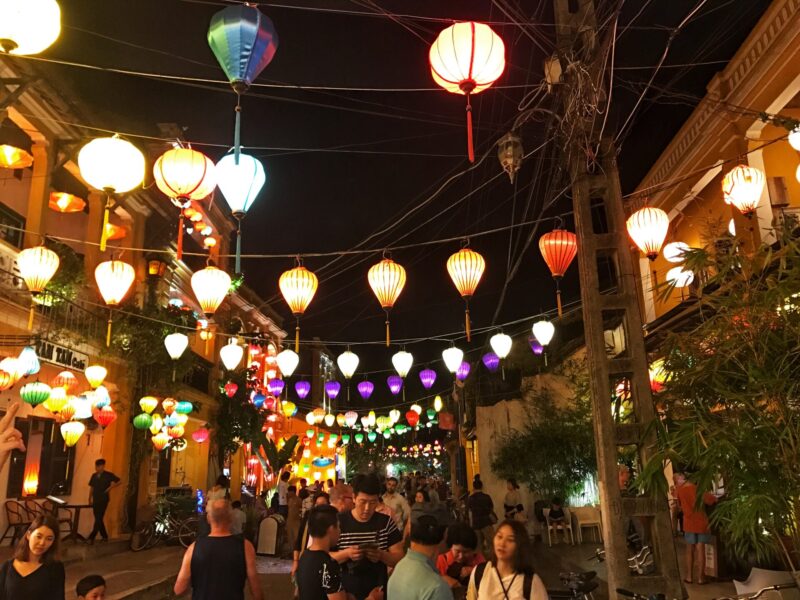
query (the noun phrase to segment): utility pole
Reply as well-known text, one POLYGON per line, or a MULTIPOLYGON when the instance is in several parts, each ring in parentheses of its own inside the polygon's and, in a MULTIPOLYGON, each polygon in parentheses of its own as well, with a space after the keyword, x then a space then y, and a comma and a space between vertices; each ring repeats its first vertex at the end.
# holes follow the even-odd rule
MULTIPOLYGON (((611 140, 601 136, 608 99, 602 72, 603 53, 599 51, 598 34, 593 0, 554 0, 558 50, 563 115, 562 125, 563 141, 572 184, 573 204, 578 240, 579 267, 588 367, 590 375, 602 519, 610 598, 618 587, 646 595, 662 593, 668 598, 686 598, 677 563, 667 498, 659 496, 630 496, 621 489, 619 481, 620 450, 634 450, 640 465, 650 458, 655 440, 651 424, 656 417, 651 394, 638 295, 636 271, 626 232, 626 218, 619 181, 615 147, 611 140), (652 574, 632 574, 628 564, 627 532, 632 521, 645 531, 645 543, 651 547, 654 561, 652 574), (631 410, 625 419, 613 414, 614 397, 620 387, 629 394, 631 410), (615 274, 611 292, 601 293, 598 263, 615 274), (608 330, 620 332, 613 349, 608 348, 608 330)), ((552 61, 548 72, 553 73, 552 61)))

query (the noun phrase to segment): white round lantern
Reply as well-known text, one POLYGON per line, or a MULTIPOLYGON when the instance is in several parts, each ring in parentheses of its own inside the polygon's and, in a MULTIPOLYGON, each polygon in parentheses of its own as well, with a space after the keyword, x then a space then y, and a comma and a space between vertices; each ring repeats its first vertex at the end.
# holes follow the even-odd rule
POLYGON ((537 341, 544 347, 548 345, 554 336, 555 328, 553 324, 546 320, 542 320, 535 323, 532 327, 532 332, 537 341))

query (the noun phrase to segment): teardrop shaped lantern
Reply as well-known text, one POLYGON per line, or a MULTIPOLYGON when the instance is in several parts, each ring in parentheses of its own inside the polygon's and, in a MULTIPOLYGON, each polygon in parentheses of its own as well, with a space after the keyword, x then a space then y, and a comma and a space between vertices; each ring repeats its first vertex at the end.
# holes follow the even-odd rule
POLYGON ((455 375, 457 380, 463 382, 468 378, 471 368, 470 363, 466 361, 462 361, 457 370, 455 375))
POLYGON ((298 354, 290 349, 284 349, 276 355, 276 362, 281 373, 286 378, 291 377, 299 363, 299 358, 298 354))
POLYGON ((50 397, 51 389, 48 385, 42 382, 36 381, 24 385, 20 390, 20 397, 27 403, 34 407, 45 402, 50 397))
POLYGON ((299 352, 300 329, 299 320, 312 300, 318 288, 318 279, 316 275, 304 267, 298 258, 296 267, 284 272, 279 279, 279 286, 281 293, 296 319, 295 352, 299 352))
POLYGON ((406 283, 406 270, 400 265, 389 258, 385 258, 370 268, 368 274, 368 282, 386 315, 386 346, 390 347, 390 333, 389 312, 396 302, 406 283))
POLYGON ((443 351, 442 354, 443 360, 449 372, 455 374, 462 363, 464 354, 462 350, 454 346, 451 346, 443 351))
POLYGON ((554 336, 555 328, 553 324, 546 320, 539 320, 532 327, 532 332, 537 341, 544 347, 548 345, 554 336))
POLYGON ((455 286, 465 302, 465 327, 467 342, 471 341, 471 326, 469 308, 469 300, 473 296, 485 270, 485 259, 477 252, 465 247, 449 257, 447 264, 447 270, 455 286))
POLYGON ((228 371, 232 371, 236 369, 242 360, 244 353, 244 348, 238 344, 236 338, 231 338, 228 344, 222 347, 219 352, 220 358, 223 364, 228 371))
POLYGON ((33 324, 35 299, 44 289, 55 274, 60 264, 60 259, 55 252, 43 246, 24 249, 19 253, 16 260, 21 275, 32 296, 32 300, 29 314, 28 329, 32 330, 33 324))
POLYGON ((159 452, 163 450, 170 441, 170 436, 165 432, 161 431, 152 436, 151 441, 155 449, 159 452))
POLYGON ((96 422, 104 429, 110 425, 117 418, 117 414, 111 405, 107 405, 107 406, 94 410, 92 415, 96 422))
POLYGON ((341 384, 337 381, 327 381, 324 386, 325 392, 330 400, 335 400, 339 394, 341 389, 341 384))
POLYGON ((159 404, 159 400, 153 396, 145 396, 140 399, 138 403, 141 409, 147 414, 151 414, 159 404))
POLYGON ((85 425, 79 421, 70 421, 63 423, 60 427, 60 431, 66 446, 71 447, 75 445, 83 434, 85 430, 85 425))
POLYGON ((500 358, 497 354, 493 352, 489 352, 482 356, 482 361, 485 367, 491 372, 496 372, 499 367, 500 363, 500 358))
POLYGON ((25 346, 17 357, 19 366, 22 376, 28 377, 39 373, 41 367, 39 359, 35 349, 33 346, 25 346))
POLYGON ((177 244, 177 259, 182 260, 183 235, 185 212, 192 200, 198 201, 205 198, 212 193, 216 185, 215 166, 212 160, 202 153, 190 148, 175 147, 167 151, 158 158, 153 168, 153 172, 156 184, 159 190, 167 196, 180 211, 177 244))
POLYGON ((503 40, 487 25, 471 21, 457 23, 443 30, 431 47, 429 55, 432 76, 435 82, 450 93, 466 95, 468 157, 471 163, 475 161, 472 128, 472 110, 470 100, 471 95, 479 93, 490 87, 503 73, 505 66, 505 50, 503 40))
POLYGON ((175 332, 166 336, 164 339, 164 344, 168 353, 172 360, 176 361, 180 359, 188 346, 189 340, 188 336, 179 332, 175 332))
POLYGON ((191 287, 204 313, 208 316, 213 315, 226 296, 230 288, 231 282, 230 276, 224 271, 214 266, 210 265, 194 273, 191 278, 191 287))
POLYGON ((628 219, 626 225, 629 236, 641 251, 652 261, 657 257, 666 238, 669 227, 669 218, 666 212, 658 208, 646 206, 633 213, 628 219))
POLYGON ((368 400, 371 396, 374 391, 374 384, 367 380, 361 382, 357 385, 357 389, 359 393, 364 400, 368 400))
POLYGON ((746 165, 740 164, 727 173, 722 180, 722 189, 725 201, 736 207, 745 217, 750 218, 758 207, 766 181, 764 173, 759 169, 746 165))
POLYGON ((144 430, 148 429, 152 424, 152 418, 150 414, 144 413, 140 413, 135 416, 133 420, 133 425, 135 429, 140 430, 144 430))
POLYGON ((561 296, 560 281, 577 254, 577 236, 572 232, 557 228, 552 231, 543 235, 539 241, 539 249, 556 283, 558 314, 560 318, 563 314, 561 296))
POLYGON ((311 388, 311 382, 302 380, 295 383, 295 390, 299 399, 305 399, 309 395, 311 388))
POLYGON ((490 345, 494 351, 501 360, 507 357, 510 352, 512 344, 512 338, 506 334, 502 333, 497 333, 490 338, 490 345))
POLYGON ((392 395, 398 395, 403 387, 403 380, 401 376, 395 375, 390 375, 387 379, 387 385, 392 395))
POLYGON ((359 363, 359 357, 348 348, 346 351, 337 357, 337 363, 341 372, 347 380, 351 379, 356 370, 359 363))
POLYGON ((392 356, 392 363, 397 373, 401 378, 405 378, 410 371, 413 364, 413 355, 405 350, 401 350, 392 356))
POLYGON ((113 307, 119 305, 129 291, 135 278, 135 271, 131 265, 119 260, 101 262, 95 269, 95 278, 98 289, 105 302, 109 307, 109 315, 106 340, 106 345, 110 346, 113 315, 113 307))
POLYGON ((209 431, 206 427, 202 427, 192 432, 192 439, 197 443, 201 444, 206 442, 209 438, 209 431))
POLYGON ((39 54, 53 44, 60 35, 61 27, 61 13, 59 5, 55 0, 17 0, 0 3, 0 54, 25 55, 39 54))
POLYGON ((106 368, 101 365, 90 365, 84 370, 84 375, 92 388, 95 389, 102 385, 108 373, 106 368))
POLYGON ((431 389, 435 383, 437 376, 436 370, 430 369, 425 369, 419 372, 419 377, 422 384, 425 389, 431 389))

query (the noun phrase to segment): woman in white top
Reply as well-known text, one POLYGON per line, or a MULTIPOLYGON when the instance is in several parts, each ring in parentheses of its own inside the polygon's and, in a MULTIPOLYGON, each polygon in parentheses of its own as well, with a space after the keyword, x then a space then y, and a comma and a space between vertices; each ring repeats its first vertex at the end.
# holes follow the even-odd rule
POLYGON ((504 498, 504 514, 506 519, 513 519, 524 522, 525 521, 524 508, 521 494, 519 490, 519 486, 514 478, 507 481, 507 488, 508 490, 504 498))
POLYGON ((467 594, 467 600, 548 600, 548 594, 540 577, 533 573, 531 562, 531 545, 526 529, 522 523, 512 520, 505 520, 497 528, 493 542, 494 555, 493 560, 475 568, 471 574, 467 594))

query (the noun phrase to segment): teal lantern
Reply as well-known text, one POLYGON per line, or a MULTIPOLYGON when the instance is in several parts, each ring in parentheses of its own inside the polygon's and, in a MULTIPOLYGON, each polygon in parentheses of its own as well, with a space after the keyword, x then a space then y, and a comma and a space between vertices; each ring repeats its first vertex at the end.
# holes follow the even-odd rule
POLYGON ((350 441, 350 435, 348 434, 342 434, 342 438, 341 436, 343 446, 344 445, 348 445, 350 441))
POLYGON ((431 421, 435 418, 436 414, 436 413, 435 409, 431 408, 430 408, 426 410, 426 415, 429 421, 431 421))
POLYGON ((35 407, 44 402, 50 397, 51 389, 49 385, 38 381, 25 384, 20 391, 20 396, 23 400, 25 402, 35 407))
POLYGON ((133 425, 135 429, 141 430, 145 430, 149 429, 152 424, 153 420, 151 415, 147 413, 140 413, 134 417, 133 421, 133 425))
POLYGON ((359 432, 354 435, 354 439, 356 443, 361 444, 362 444, 364 440, 364 434, 359 432))
POLYGON ((391 435, 391 430, 388 429, 383 431, 383 437, 386 439, 390 439, 391 435))
POLYGON ((369 442, 373 442, 375 441, 377 437, 377 433, 374 431, 369 431, 367 435, 369 442))
POLYGON ((175 411, 179 414, 188 414, 192 412, 193 408, 193 403, 186 401, 179 401, 175 407, 175 411))

